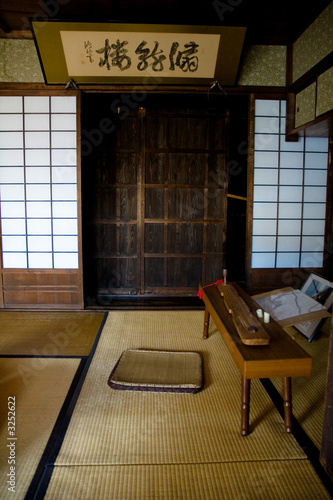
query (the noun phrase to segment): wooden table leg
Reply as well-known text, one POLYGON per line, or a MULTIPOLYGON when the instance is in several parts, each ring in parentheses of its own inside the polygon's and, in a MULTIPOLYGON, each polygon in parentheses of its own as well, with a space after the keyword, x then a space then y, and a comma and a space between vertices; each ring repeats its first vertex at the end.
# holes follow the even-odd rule
POLYGON ((210 314, 207 308, 208 307, 205 307, 204 320, 204 325, 203 338, 208 338, 209 323, 210 319, 210 314))
POLYGON ((241 418, 241 435, 244 436, 248 435, 249 429, 249 419, 250 397, 250 393, 251 379, 246 379, 242 377, 242 395, 241 418))
POLYGON ((287 433, 291 433, 292 431, 292 405, 291 382, 291 378, 289 377, 284 377, 282 378, 283 388, 284 411, 284 413, 285 429, 287 433))

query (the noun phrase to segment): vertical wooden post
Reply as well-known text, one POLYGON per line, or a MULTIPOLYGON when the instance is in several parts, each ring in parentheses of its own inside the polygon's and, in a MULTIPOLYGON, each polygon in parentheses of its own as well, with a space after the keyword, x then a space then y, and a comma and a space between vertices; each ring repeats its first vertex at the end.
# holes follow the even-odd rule
POLYGON ((282 377, 283 387, 284 412, 285 428, 285 429, 287 433, 291 433, 292 431, 292 406, 291 383, 291 378, 289 377, 284 377, 283 379, 282 377))
POLYGON ((242 395, 241 418, 241 435, 243 436, 247 436, 249 431, 249 417, 250 397, 250 393, 251 379, 247 379, 242 377, 242 395))
POLYGON ((208 307, 205 307, 204 320, 204 325, 203 338, 208 338, 209 323, 210 319, 210 314, 207 308, 208 307))
POLYGON ((333 323, 332 328, 330 342, 328 368, 327 380, 326 399, 324 415, 324 419, 320 460, 329 477, 333 480, 333 337, 333 323))

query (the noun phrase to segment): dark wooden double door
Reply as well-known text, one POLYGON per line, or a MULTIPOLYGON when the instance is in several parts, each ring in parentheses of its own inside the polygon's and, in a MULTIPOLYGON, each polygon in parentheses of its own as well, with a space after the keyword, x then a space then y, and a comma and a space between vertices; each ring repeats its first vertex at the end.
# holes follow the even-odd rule
POLYGON ((83 100, 82 149, 84 272, 85 293, 87 305, 110 305, 118 299, 160 297, 196 297, 200 281, 213 282, 220 278, 225 264, 226 220, 227 202, 226 149, 227 126, 226 115, 217 109, 208 108, 206 101, 192 96, 190 103, 170 96, 139 97, 141 102, 129 101, 130 105, 124 103, 121 96, 89 95, 83 100))

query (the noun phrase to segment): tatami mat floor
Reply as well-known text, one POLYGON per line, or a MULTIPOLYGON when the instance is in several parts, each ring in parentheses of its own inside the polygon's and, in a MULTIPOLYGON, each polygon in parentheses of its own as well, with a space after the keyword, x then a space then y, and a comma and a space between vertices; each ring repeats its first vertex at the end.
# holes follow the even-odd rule
MULTIPOLYGON (((224 499, 228 500, 295 499, 331 498, 333 489, 319 464, 320 431, 323 403, 321 390, 314 391, 314 383, 323 385, 325 366, 316 366, 313 384, 307 383, 308 403, 299 394, 303 386, 294 390, 295 436, 287 435, 283 429, 283 421, 261 381, 253 381, 251 393, 251 433, 246 439, 239 436, 240 392, 239 375, 212 321, 209 341, 202 339, 203 311, 115 311, 89 319, 95 342, 87 342, 90 355, 75 355, 73 349, 54 356, 39 357, 0 354, 2 408, 2 425, 0 437, 4 451, 8 440, 7 415, 7 399, 10 394, 17 395, 17 445, 15 449, 18 473, 15 477, 16 499, 68 500, 73 498, 85 500, 175 500, 224 499), (192 350, 202 353, 205 370, 205 389, 194 395, 151 394, 112 391, 105 382, 121 352, 130 347, 192 350), (308 413, 314 397, 314 418, 308 413), (304 442, 297 443, 297 433, 304 442)), ((304 346, 312 356, 321 356, 320 341, 324 351, 328 338, 304 346)), ((5 480, 0 486, 1 499, 14 498, 5 480)), ((2 478, 10 471, 6 451, 0 464, 2 478)), ((273 401, 275 387, 279 390, 279 380, 271 382, 273 401)))

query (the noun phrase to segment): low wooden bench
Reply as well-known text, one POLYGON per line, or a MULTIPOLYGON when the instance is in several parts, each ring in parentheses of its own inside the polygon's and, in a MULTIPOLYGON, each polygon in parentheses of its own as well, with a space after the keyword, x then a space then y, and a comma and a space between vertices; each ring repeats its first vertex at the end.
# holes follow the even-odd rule
MULTIPOLYGON (((264 326, 270 338, 269 345, 245 345, 239 336, 231 315, 225 305, 217 286, 211 286, 199 285, 202 290, 202 298, 205 304, 204 327, 203 337, 208 339, 209 321, 211 316, 241 374, 242 391, 241 402, 241 435, 246 436, 249 430, 250 387, 251 379, 281 377, 283 383, 284 419, 286 432, 292 432, 292 411, 291 376, 310 376, 312 366, 312 358, 272 319, 264 326)), ((254 300, 236 284, 233 284, 237 292, 247 305, 253 315, 259 307, 254 300)))

